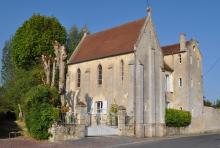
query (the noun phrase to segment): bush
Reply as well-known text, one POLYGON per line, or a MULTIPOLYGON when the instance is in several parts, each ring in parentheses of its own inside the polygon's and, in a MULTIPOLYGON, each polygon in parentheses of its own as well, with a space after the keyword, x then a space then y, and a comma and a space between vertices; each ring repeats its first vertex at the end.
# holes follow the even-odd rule
POLYGON ((179 110, 173 109, 166 109, 165 119, 166 125, 166 126, 171 127, 185 127, 191 124, 191 113, 188 111, 179 110))
POLYGON ((59 113, 58 109, 53 106, 56 105, 58 101, 58 95, 55 90, 51 89, 50 88, 45 86, 40 85, 36 87, 34 87, 26 94, 25 111, 25 122, 28 130, 32 137, 33 137, 40 140, 43 139, 48 139, 49 135, 48 130, 52 125, 58 118, 59 117, 59 113))

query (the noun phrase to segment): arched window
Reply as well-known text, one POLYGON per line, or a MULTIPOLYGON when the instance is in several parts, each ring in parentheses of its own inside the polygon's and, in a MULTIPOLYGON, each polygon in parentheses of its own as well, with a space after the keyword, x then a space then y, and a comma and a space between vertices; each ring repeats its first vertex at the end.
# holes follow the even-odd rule
POLYGON ((102 83, 102 66, 100 65, 98 65, 98 84, 101 85, 102 83))
POLYGON ((81 70, 79 69, 77 69, 77 87, 80 87, 81 79, 81 70))
POLYGON ((121 78, 122 82, 124 78, 124 62, 125 61, 121 60, 121 78))

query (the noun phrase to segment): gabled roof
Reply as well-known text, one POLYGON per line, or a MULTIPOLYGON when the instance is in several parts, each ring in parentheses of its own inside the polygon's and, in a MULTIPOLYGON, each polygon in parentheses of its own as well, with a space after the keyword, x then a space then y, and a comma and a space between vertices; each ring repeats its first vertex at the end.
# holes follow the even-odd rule
MULTIPOLYGON (((184 51, 180 51, 180 44, 178 43, 179 44, 174 44, 161 47, 162 50, 164 55, 168 55, 177 54, 182 52, 184 51)), ((189 44, 189 41, 187 41, 186 44, 189 44)))
POLYGON ((113 56, 134 52, 134 46, 137 40, 143 25, 144 25, 145 19, 146 18, 143 18, 117 27, 100 32, 90 35, 86 36, 78 48, 73 54, 70 59, 68 64, 74 64, 87 61, 113 56))

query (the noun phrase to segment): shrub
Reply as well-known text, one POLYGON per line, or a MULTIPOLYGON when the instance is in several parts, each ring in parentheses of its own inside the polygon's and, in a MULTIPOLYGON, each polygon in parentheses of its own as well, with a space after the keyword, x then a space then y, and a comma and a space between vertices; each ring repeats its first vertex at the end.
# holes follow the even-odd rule
POLYGON ((166 126, 171 127, 185 127, 191 124, 191 113, 188 111, 179 110, 173 109, 166 109, 165 119, 166 125, 166 126))
POLYGON ((28 130, 32 137, 36 138, 37 139, 47 139, 50 135, 48 132, 48 128, 50 128, 54 122, 58 119, 59 115, 59 113, 58 109, 53 106, 57 104, 58 96, 55 90, 45 86, 40 85, 35 87, 34 87, 26 94, 25 111, 25 122, 28 130))

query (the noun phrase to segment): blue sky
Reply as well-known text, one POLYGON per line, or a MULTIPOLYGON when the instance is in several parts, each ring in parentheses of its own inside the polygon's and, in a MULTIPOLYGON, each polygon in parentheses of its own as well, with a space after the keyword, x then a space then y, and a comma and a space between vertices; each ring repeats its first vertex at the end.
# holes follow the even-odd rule
MULTIPOLYGON (((36 0, 1 0, 0 5, 0 49, 4 46, 4 42, 11 37, 19 26, 34 13, 38 13, 45 15, 56 16, 68 31, 72 25, 75 24, 81 28, 85 23, 93 33, 99 31, 137 19, 145 17, 146 13, 147 0, 66 0, 62 1, 56 0, 46 0, 42 1, 36 0)), ((220 98, 220 85, 219 87, 220 79, 219 77, 220 73, 220 63, 219 61, 209 73, 206 73, 212 66, 220 56, 220 37, 219 39, 220 31, 220 1, 218 0, 148 0, 153 10, 153 19, 161 45, 171 44, 178 42, 179 33, 182 32, 186 33, 188 39, 195 38, 200 42, 200 46, 203 56, 204 85, 205 97, 213 100, 219 98, 220 98)), ((2 55, 2 50, 0 50, 0 56, 2 55)))

